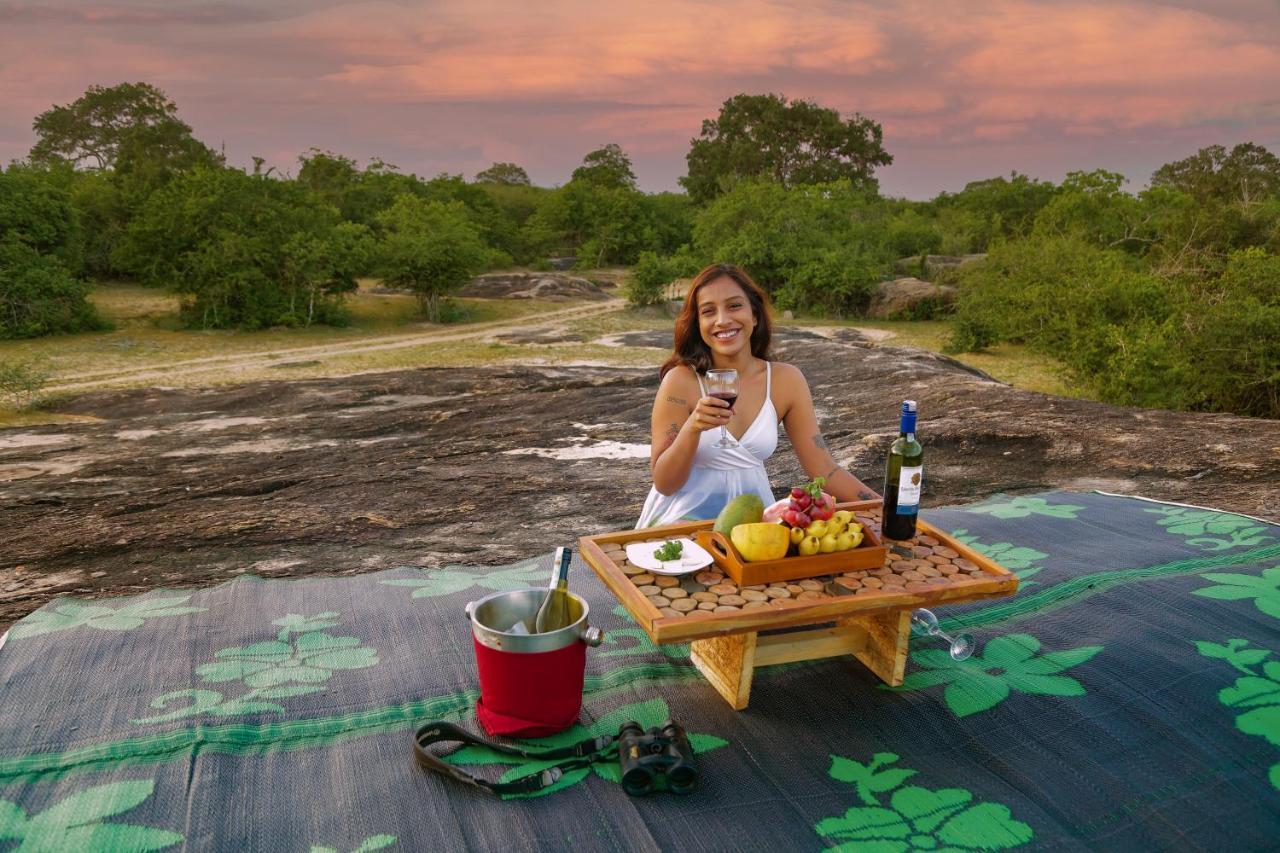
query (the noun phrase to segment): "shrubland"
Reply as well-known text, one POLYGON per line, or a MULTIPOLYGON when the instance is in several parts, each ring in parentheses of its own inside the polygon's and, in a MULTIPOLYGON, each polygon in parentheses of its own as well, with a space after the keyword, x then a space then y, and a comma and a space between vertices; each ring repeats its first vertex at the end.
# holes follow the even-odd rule
POLYGON ((359 277, 375 277, 416 294, 423 317, 450 320, 450 295, 476 272, 515 265, 539 268, 552 256, 575 256, 581 268, 631 266, 627 297, 638 306, 662 302, 670 282, 717 260, 746 266, 782 309, 823 317, 860 318, 882 281, 908 272, 959 288, 954 307, 930 304, 910 316, 950 316, 952 350, 972 352, 1010 342, 1050 355, 1097 398, 1123 404, 1280 416, 1280 160, 1260 145, 1212 146, 1156 170, 1147 187, 1134 192, 1123 175, 1103 170, 1071 172, 1059 185, 1016 173, 977 181, 924 202, 882 197, 874 170, 893 161, 875 120, 772 94, 730 97, 691 143, 683 192, 643 193, 627 151, 613 143, 589 151, 562 186, 536 187, 519 163, 495 163, 468 180, 458 174, 421 178, 376 158, 364 165, 342 154, 311 148, 289 176, 256 159, 252 171, 230 167, 177 116, 177 106, 151 85, 92 86, 81 98, 36 117, 37 142, 27 160, 0 171, 0 337, 27 337, 92 329, 102 324, 85 297, 94 279, 130 280, 176 292, 188 327, 253 329, 346 323, 345 300, 359 277), (928 259, 937 255, 980 256, 958 268, 928 259))

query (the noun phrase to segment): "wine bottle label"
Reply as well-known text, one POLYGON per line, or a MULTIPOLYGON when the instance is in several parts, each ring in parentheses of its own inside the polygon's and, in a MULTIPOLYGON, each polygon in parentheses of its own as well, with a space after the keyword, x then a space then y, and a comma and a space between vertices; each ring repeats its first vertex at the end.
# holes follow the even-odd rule
POLYGON ((898 512, 915 512, 920 502, 923 466, 914 467, 903 467, 900 472, 898 487, 898 512))

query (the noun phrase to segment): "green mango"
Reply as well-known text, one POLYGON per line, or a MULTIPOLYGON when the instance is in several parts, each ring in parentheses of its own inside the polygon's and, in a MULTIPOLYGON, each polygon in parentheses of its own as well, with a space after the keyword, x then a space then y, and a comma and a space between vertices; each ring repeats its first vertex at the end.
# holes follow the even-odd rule
POLYGON ((729 537, 732 528, 740 524, 758 523, 762 521, 764 509, 764 503, 757 494, 744 494, 732 499, 719 514, 712 529, 729 537))

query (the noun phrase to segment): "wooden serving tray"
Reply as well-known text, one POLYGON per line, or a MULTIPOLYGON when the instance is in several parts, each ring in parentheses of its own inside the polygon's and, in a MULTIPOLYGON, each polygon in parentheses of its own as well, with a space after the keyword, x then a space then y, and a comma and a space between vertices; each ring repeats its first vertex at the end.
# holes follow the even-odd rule
POLYGON ((778 560, 750 562, 743 559, 728 537, 713 530, 698 530, 695 535, 696 542, 709 552, 717 564, 741 587, 780 581, 802 579, 860 569, 882 568, 888 551, 870 525, 863 524, 863 539, 859 546, 849 550, 805 557, 789 556, 778 560))
MULTIPOLYGON (((623 551, 627 542, 695 536, 713 527, 713 521, 691 522, 579 537, 580 554, 655 643, 676 643, 827 622, 838 622, 852 618, 880 618, 918 608, 1007 596, 1015 592, 1019 581, 1011 572, 965 544, 921 519, 918 523, 916 542, 927 536, 975 567, 973 572, 954 576, 947 583, 916 591, 864 589, 858 594, 825 596, 815 599, 789 599, 767 607, 720 612, 697 611, 683 615, 664 615, 609 554, 623 551)), ((841 503, 837 508, 855 511, 867 532, 878 533, 878 524, 868 522, 867 514, 882 509, 879 501, 841 503)), ((884 558, 885 568, 900 558, 897 545, 884 558)))

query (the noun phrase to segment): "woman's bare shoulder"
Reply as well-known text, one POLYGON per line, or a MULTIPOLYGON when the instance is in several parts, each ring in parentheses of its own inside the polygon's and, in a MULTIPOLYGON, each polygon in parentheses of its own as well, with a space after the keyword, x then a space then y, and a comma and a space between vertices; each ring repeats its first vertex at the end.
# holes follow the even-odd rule
POLYGON ((803 385, 807 386, 807 382, 802 371, 797 367, 790 364, 779 362, 771 362, 774 379, 781 385, 785 387, 793 387, 799 385, 803 385))
POLYGON ((695 402, 700 392, 700 387, 694 370, 689 365, 676 365, 662 379, 659 390, 659 395, 674 395, 685 397, 692 395, 693 399, 686 402, 690 405, 695 402))

